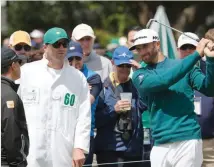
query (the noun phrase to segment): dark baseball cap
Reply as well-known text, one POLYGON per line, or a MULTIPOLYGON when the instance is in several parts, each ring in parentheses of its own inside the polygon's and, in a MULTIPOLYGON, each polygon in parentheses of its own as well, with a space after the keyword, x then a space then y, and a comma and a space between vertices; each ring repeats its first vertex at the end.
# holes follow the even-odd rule
POLYGON ((69 60, 70 57, 76 57, 74 56, 81 57, 82 59, 83 55, 83 49, 82 49, 80 44, 78 42, 70 41, 66 56, 69 60))
POLYGON ((19 58, 19 57, 12 49, 8 48, 2 48, 1 51, 1 66, 4 67, 10 66, 12 63, 18 60, 21 60, 21 58, 19 58))

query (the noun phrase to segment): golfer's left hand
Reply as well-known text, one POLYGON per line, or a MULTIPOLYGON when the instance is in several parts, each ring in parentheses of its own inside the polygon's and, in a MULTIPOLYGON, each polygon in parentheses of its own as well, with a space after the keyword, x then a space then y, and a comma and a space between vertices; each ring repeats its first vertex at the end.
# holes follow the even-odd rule
POLYGON ((139 63, 138 62, 134 60, 130 60, 131 64, 135 69, 139 69, 141 67, 139 63))
POLYGON ((72 167, 82 167, 85 161, 85 156, 83 150, 78 148, 74 148, 73 152, 72 167))

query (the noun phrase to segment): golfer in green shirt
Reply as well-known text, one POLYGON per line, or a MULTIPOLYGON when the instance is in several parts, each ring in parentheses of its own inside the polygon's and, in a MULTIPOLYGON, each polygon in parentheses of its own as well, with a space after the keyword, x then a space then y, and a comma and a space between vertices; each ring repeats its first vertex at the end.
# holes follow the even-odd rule
POLYGON ((147 105, 150 113, 152 134, 154 141, 154 146, 152 149, 150 157, 152 167, 201 167, 203 158, 202 151, 201 131, 194 112, 194 89, 208 96, 214 96, 214 51, 211 51, 214 45, 210 40, 203 39, 199 42, 195 52, 192 54, 181 60, 168 59, 160 52, 160 43, 158 35, 155 31, 148 29, 143 29, 135 34, 134 41, 135 39, 134 45, 129 49, 131 50, 135 49, 147 65, 148 66, 136 70, 133 75, 133 81, 142 98, 147 105), (202 58, 204 54, 207 56, 206 67, 207 65, 207 72, 206 77, 195 64, 202 58))

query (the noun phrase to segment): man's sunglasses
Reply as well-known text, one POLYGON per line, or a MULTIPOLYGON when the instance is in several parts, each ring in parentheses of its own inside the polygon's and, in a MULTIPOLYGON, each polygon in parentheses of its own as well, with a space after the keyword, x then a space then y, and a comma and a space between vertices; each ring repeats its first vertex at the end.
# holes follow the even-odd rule
POLYGON ((14 49, 17 51, 21 51, 23 49, 26 51, 30 51, 31 49, 32 48, 28 45, 22 45, 18 44, 14 46, 14 49))
POLYGON ((128 64, 122 64, 117 66, 120 68, 131 68, 132 65, 128 64))
POLYGON ((77 61, 81 61, 83 59, 81 57, 75 56, 73 57, 68 58, 68 61, 71 62, 75 59, 77 61))
POLYGON ((51 45, 55 48, 60 48, 62 44, 63 48, 67 48, 68 46, 68 41, 58 42, 58 41, 53 44, 51 45))
POLYGON ((195 50, 196 48, 196 46, 190 44, 186 44, 180 47, 181 50, 187 50, 187 49, 191 50, 195 50))

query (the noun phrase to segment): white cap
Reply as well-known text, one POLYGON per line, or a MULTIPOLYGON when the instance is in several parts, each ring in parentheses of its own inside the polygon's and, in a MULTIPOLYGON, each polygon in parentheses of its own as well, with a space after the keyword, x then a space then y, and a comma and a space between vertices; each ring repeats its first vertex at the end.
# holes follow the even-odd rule
POLYGON ((134 42, 133 46, 129 48, 129 50, 133 50, 136 48, 134 47, 138 45, 150 43, 155 41, 159 41, 159 37, 157 32, 151 29, 143 29, 139 31, 134 35, 134 42))
POLYGON ((30 36, 33 38, 43 38, 44 34, 44 33, 36 29, 34 30, 30 33, 30 36))
POLYGON ((94 32, 93 30, 89 25, 85 24, 82 23, 82 24, 77 25, 73 30, 72 34, 72 38, 75 40, 79 40, 84 37, 87 36, 91 36, 89 37, 95 38, 94 32))
POLYGON ((128 39, 124 36, 123 36, 119 38, 119 42, 120 46, 126 46, 127 40, 128 39))
POLYGON ((180 35, 180 37, 179 37, 177 45, 178 47, 179 48, 184 45, 187 44, 193 44, 191 45, 197 46, 198 44, 198 42, 196 40, 200 40, 199 39, 199 38, 196 34, 189 32, 185 32, 185 34, 191 37, 193 37, 191 38, 190 38, 184 35, 184 34, 180 35), (195 40, 192 39, 192 38, 197 39, 195 40))

